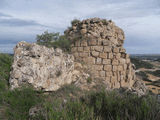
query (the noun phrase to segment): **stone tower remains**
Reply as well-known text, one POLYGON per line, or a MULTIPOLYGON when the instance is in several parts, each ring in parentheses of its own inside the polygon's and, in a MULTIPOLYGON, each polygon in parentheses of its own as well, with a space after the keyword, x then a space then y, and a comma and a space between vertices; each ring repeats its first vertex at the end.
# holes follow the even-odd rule
POLYGON ((94 18, 90 19, 88 19, 81 21, 73 21, 72 23, 72 27, 65 31, 66 36, 67 35, 68 39, 72 41, 72 44, 71 51, 74 56, 76 61, 84 62, 85 63, 91 67, 91 73, 94 79, 98 78, 103 80, 108 84, 110 88, 131 87, 132 87, 135 81, 135 72, 134 70, 128 54, 127 54, 125 48, 124 50, 123 45, 125 38, 125 36, 123 30, 115 25, 111 20, 108 21, 104 19, 94 18))

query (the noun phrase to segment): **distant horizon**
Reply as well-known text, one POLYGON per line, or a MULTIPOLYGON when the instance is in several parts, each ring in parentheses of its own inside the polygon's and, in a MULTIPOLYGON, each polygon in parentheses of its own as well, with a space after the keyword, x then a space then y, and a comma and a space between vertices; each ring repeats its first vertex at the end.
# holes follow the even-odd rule
MULTIPOLYGON (((4 44, 4 46, 2 44, 0 44, 0 53, 13 54, 14 52, 13 50, 16 45, 16 44, 11 44, 9 45, 10 47, 8 49, 5 49, 6 46, 8 46, 8 44, 4 44), (3 50, 1 50, 2 48, 3 50), (3 48, 4 47, 4 48, 3 48)), ((126 52, 131 55, 160 55, 160 53, 129 53, 129 52, 126 52)), ((35 42, 29 42, 29 43, 35 43, 36 41, 35 42)), ((26 41, 27 42, 27 41, 26 41)), ((125 47, 124 47, 125 48, 125 47)))

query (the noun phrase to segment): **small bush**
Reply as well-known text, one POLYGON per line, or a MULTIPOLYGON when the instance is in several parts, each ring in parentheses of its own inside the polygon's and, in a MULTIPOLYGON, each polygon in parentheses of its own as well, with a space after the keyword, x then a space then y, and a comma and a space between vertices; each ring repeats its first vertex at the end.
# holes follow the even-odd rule
POLYGON ((81 21, 77 19, 75 19, 70 22, 72 23, 70 24, 75 25, 81 21))

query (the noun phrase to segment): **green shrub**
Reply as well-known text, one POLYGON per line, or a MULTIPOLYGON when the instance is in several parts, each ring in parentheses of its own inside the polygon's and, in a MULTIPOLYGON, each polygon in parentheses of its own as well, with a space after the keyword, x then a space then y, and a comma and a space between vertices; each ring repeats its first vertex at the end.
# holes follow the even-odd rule
POLYGON ((51 44, 54 48, 61 48, 63 51, 70 52, 71 46, 71 41, 70 41, 67 39, 66 39, 65 35, 63 35, 59 37, 59 39, 51 44))
POLYGON ((155 76, 160 77, 160 70, 156 70, 154 71, 148 71, 146 72, 155 76))
POLYGON ((6 116, 9 118, 7 119, 16 120, 28 120, 29 118, 29 109, 34 106, 41 103, 42 101, 42 96, 38 95, 36 91, 35 91, 31 88, 22 88, 20 89, 16 89, 12 91, 8 91, 4 93, 3 94, 3 105, 6 105, 7 107, 6 112, 6 116))
POLYGON ((60 120, 58 119, 67 120, 112 120, 110 119, 117 120, 158 120, 160 116, 159 112, 160 110, 160 105, 156 99, 152 96, 148 95, 149 96, 145 96, 139 97, 133 94, 128 94, 116 92, 117 91, 109 92, 102 91, 100 92, 92 93, 83 97, 79 99, 70 99, 65 102, 55 101, 46 105, 45 106, 47 113, 48 119, 53 120, 60 120))
POLYGON ((0 53, 0 80, 8 80, 9 79, 9 75, 11 67, 13 57, 11 55, 5 54, 0 53))
POLYGON ((75 25, 81 21, 77 19, 75 19, 70 22, 72 23, 70 24, 75 25))
POLYGON ((40 35, 37 35, 36 39, 38 44, 47 46, 48 47, 52 47, 51 44, 59 39, 59 35, 60 37, 59 33, 50 33, 47 31, 46 31, 40 35))
POLYGON ((67 40, 65 35, 61 35, 58 33, 48 33, 48 31, 46 31, 40 35, 37 35, 36 41, 37 39, 37 44, 46 46, 47 47, 61 48, 63 51, 69 52, 70 50, 71 43, 68 39, 67 40))
POLYGON ((141 59, 135 58, 131 58, 131 62, 136 66, 136 69, 142 68, 151 69, 153 68, 153 65, 148 62, 140 60, 141 59))

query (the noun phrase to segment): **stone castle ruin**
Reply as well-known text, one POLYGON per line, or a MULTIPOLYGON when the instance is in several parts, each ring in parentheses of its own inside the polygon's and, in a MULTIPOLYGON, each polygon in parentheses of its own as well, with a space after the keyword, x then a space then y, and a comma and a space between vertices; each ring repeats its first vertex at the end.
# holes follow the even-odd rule
POLYGON ((92 18, 94 19, 89 19, 81 21, 75 21, 72 26, 72 27, 68 29, 68 30, 64 32, 67 34, 69 40, 73 42, 71 50, 74 56, 76 61, 83 62, 87 64, 91 67, 91 72, 93 77, 102 79, 106 82, 107 82, 110 87, 110 88, 131 87, 132 87, 135 81, 135 72, 130 61, 129 55, 127 54, 125 48, 124 50, 123 45, 125 37, 123 30, 115 25, 114 22, 105 20, 106 19, 92 18))
POLYGON ((65 33, 68 38, 72 43, 71 48, 71 54, 70 55, 63 52, 60 49, 48 48, 47 47, 38 45, 35 43, 29 44, 31 43, 22 42, 18 43, 14 50, 14 61, 12 66, 12 70, 10 74, 10 84, 12 89, 19 87, 25 84, 30 84, 36 88, 41 89, 45 91, 55 91, 60 88, 64 85, 74 83, 81 86, 83 89, 85 85, 89 87, 93 85, 96 86, 98 82, 103 84, 109 88, 119 88, 124 87, 131 88, 136 84, 135 73, 132 64, 128 55, 123 47, 125 36, 123 30, 116 26, 111 20, 109 21, 103 19, 95 18, 79 21, 72 21, 72 27, 65 31, 65 33), (94 81, 89 84, 86 79, 90 80, 89 77, 94 81), (83 68, 87 69, 91 73, 87 73, 83 68))

